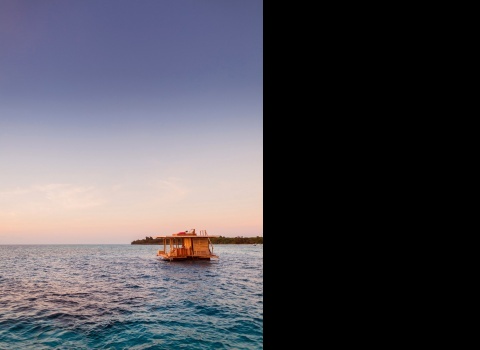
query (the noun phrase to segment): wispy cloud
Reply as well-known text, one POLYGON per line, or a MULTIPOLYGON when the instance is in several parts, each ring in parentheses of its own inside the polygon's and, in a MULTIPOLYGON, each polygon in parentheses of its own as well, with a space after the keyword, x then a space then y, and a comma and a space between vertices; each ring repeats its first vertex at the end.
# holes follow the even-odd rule
POLYGON ((157 195, 161 197, 162 199, 166 199, 172 201, 178 201, 183 199, 189 194, 189 190, 183 183, 181 179, 177 178, 170 178, 166 179, 159 179, 153 182, 152 185, 157 195))
POLYGON ((54 183, 53 184, 39 185, 22 188, 18 188, 7 189, 0 192, 0 212, 6 213, 12 210, 43 211, 51 209, 59 210, 80 209, 95 207, 104 204, 106 201, 104 197, 94 186, 82 186, 70 184, 54 183))
POLYGON ((50 184, 48 185, 35 187, 35 189, 44 194, 45 198, 49 201, 67 208, 86 208, 98 206, 104 203, 105 201, 97 192, 93 186, 77 186, 69 184, 50 184))
POLYGON ((31 193, 33 188, 21 188, 17 187, 15 188, 3 191, 0 192, 0 199, 3 198, 7 198, 21 195, 31 193))

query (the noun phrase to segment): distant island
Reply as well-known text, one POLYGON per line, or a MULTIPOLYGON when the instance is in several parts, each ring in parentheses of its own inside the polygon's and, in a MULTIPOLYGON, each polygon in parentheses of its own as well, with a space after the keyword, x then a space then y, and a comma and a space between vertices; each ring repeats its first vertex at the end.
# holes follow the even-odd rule
MULTIPOLYGON (((218 237, 210 237, 211 244, 263 244, 263 237, 259 236, 253 237, 232 237, 234 238, 220 236, 218 237)), ((163 244, 163 239, 157 239, 150 237, 145 237, 145 239, 141 239, 132 241, 131 244, 150 245, 154 245, 163 244)))

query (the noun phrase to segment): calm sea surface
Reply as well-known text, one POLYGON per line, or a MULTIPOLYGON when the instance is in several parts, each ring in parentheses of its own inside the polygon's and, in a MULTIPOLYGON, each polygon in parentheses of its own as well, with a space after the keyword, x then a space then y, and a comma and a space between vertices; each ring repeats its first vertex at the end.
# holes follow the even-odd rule
POLYGON ((263 349, 263 245, 230 245, 214 245, 214 253, 221 257, 218 261, 165 262, 156 257, 158 246, 134 245, 0 245, 0 349, 170 349, 263 349))

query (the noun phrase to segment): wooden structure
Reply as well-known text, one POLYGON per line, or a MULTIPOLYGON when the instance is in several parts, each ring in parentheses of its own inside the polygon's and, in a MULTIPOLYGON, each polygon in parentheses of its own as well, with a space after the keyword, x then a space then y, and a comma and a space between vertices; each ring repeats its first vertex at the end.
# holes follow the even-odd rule
POLYGON ((195 232, 195 229, 191 229, 183 232, 179 232, 170 236, 157 236, 156 239, 163 239, 163 242, 159 244, 164 248, 158 250, 157 255, 164 260, 172 261, 193 260, 204 260, 219 259, 219 257, 213 253, 213 246, 209 237, 216 237, 214 236, 208 236, 206 230, 201 230, 198 236, 195 232))

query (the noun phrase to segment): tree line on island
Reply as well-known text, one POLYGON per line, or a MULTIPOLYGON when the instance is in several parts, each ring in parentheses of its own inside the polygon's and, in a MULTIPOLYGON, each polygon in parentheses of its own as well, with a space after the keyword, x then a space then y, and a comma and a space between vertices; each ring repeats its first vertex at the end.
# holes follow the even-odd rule
MULTIPOLYGON (((221 236, 217 237, 209 237, 212 244, 263 244, 263 237, 259 236, 253 237, 226 237, 221 236)), ((150 244, 152 245, 159 244, 163 244, 163 239, 157 239, 150 237, 145 237, 145 239, 140 239, 132 241, 131 244, 141 244, 146 245, 150 244)))

